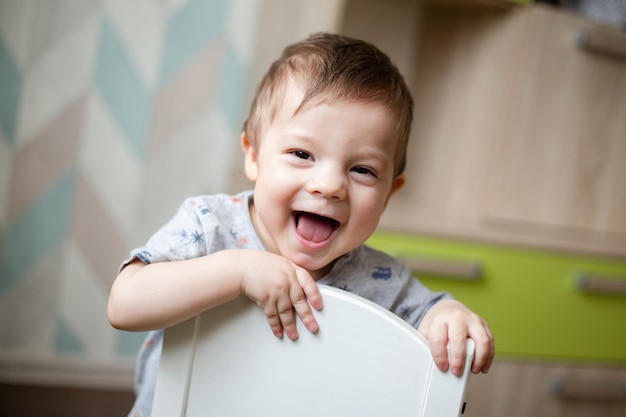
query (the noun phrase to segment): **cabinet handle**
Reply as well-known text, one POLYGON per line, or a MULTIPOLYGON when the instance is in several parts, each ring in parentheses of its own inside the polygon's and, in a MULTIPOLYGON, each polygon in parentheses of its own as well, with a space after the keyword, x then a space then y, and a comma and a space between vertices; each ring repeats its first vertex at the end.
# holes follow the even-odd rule
POLYGON ((592 51, 608 53, 619 56, 623 58, 626 57, 626 35, 586 28, 579 28, 575 34, 575 40, 578 47, 592 51))
POLYGON ((581 291, 585 293, 619 296, 626 296, 626 279, 613 276, 609 276, 583 273, 577 276, 575 280, 576 287, 581 291))
POLYGON ((562 400, 610 401, 622 401, 626 399, 626 381, 608 380, 597 379, 592 381, 587 379, 560 377, 551 382, 551 390, 554 395, 562 400))
POLYGON ((422 274, 433 275, 446 278, 464 281, 478 281, 482 274, 482 268, 480 264, 469 262, 448 261, 422 258, 411 256, 400 256, 399 259, 414 273, 418 275, 422 274))

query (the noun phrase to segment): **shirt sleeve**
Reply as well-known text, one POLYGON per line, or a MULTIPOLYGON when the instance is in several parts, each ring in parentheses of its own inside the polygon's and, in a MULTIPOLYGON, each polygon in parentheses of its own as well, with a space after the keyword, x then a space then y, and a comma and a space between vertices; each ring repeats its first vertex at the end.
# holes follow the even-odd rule
POLYGON ((382 252, 363 245, 340 259, 329 277, 322 279, 320 283, 331 285, 354 293, 378 304, 402 318, 412 326, 417 328, 426 313, 434 304, 443 299, 453 297, 448 293, 431 291, 413 276, 409 268, 396 259, 382 252))
POLYGON ((147 264, 155 262, 175 261, 200 257, 207 254, 206 214, 201 221, 192 199, 187 199, 178 209, 176 213, 166 224, 153 234, 145 245, 132 250, 129 258, 122 263, 120 270, 133 260, 138 259, 147 264))
POLYGON ((390 310, 405 320, 415 328, 417 328, 425 315, 434 304, 444 299, 452 299, 452 295, 446 292, 440 292, 432 291, 426 287, 423 283, 413 276, 409 268, 403 265, 401 270, 401 274, 399 278, 402 285, 395 303, 391 306, 390 310))

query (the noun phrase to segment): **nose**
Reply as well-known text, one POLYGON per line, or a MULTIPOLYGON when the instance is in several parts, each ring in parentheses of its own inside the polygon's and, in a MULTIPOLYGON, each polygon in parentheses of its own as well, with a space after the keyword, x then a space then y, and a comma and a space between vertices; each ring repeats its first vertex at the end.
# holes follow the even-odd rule
POLYGON ((337 173, 331 172, 327 172, 320 175, 318 175, 312 178, 307 182, 306 187, 307 191, 312 194, 330 200, 342 200, 346 198, 347 194, 345 180, 343 176, 337 173))

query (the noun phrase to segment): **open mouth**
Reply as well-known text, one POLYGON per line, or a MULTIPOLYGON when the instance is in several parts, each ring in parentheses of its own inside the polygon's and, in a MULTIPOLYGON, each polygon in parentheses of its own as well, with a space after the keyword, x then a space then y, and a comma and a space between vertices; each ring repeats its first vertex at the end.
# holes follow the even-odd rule
POLYGON ((300 238, 309 242, 316 244, 324 243, 330 239, 335 231, 339 228, 340 224, 339 222, 331 218, 297 210, 293 215, 297 232, 300 238))

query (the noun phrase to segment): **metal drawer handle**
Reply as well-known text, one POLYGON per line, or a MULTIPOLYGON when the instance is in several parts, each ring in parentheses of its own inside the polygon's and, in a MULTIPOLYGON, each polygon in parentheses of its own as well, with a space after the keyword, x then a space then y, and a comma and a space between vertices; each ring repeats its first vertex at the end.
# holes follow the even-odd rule
POLYGON ((575 282, 577 288, 584 293, 620 296, 626 296, 626 279, 613 276, 598 275, 594 274, 582 273, 576 277, 575 282))
POLYGON ((562 377, 554 380, 551 385, 551 390, 553 394, 562 400, 610 401, 621 401, 626 400, 626 381, 608 380, 598 379, 594 380, 575 378, 562 377))
POLYGON ((575 33, 575 41, 578 47, 592 51, 608 53, 622 57, 626 57, 626 36, 621 34, 604 31, 595 30, 587 28, 587 29, 580 28, 575 33))
POLYGON ((482 268, 480 264, 469 262, 448 261, 409 256, 399 256, 398 258, 414 273, 418 275, 434 275, 440 277, 465 281, 478 281, 482 274, 482 268))

